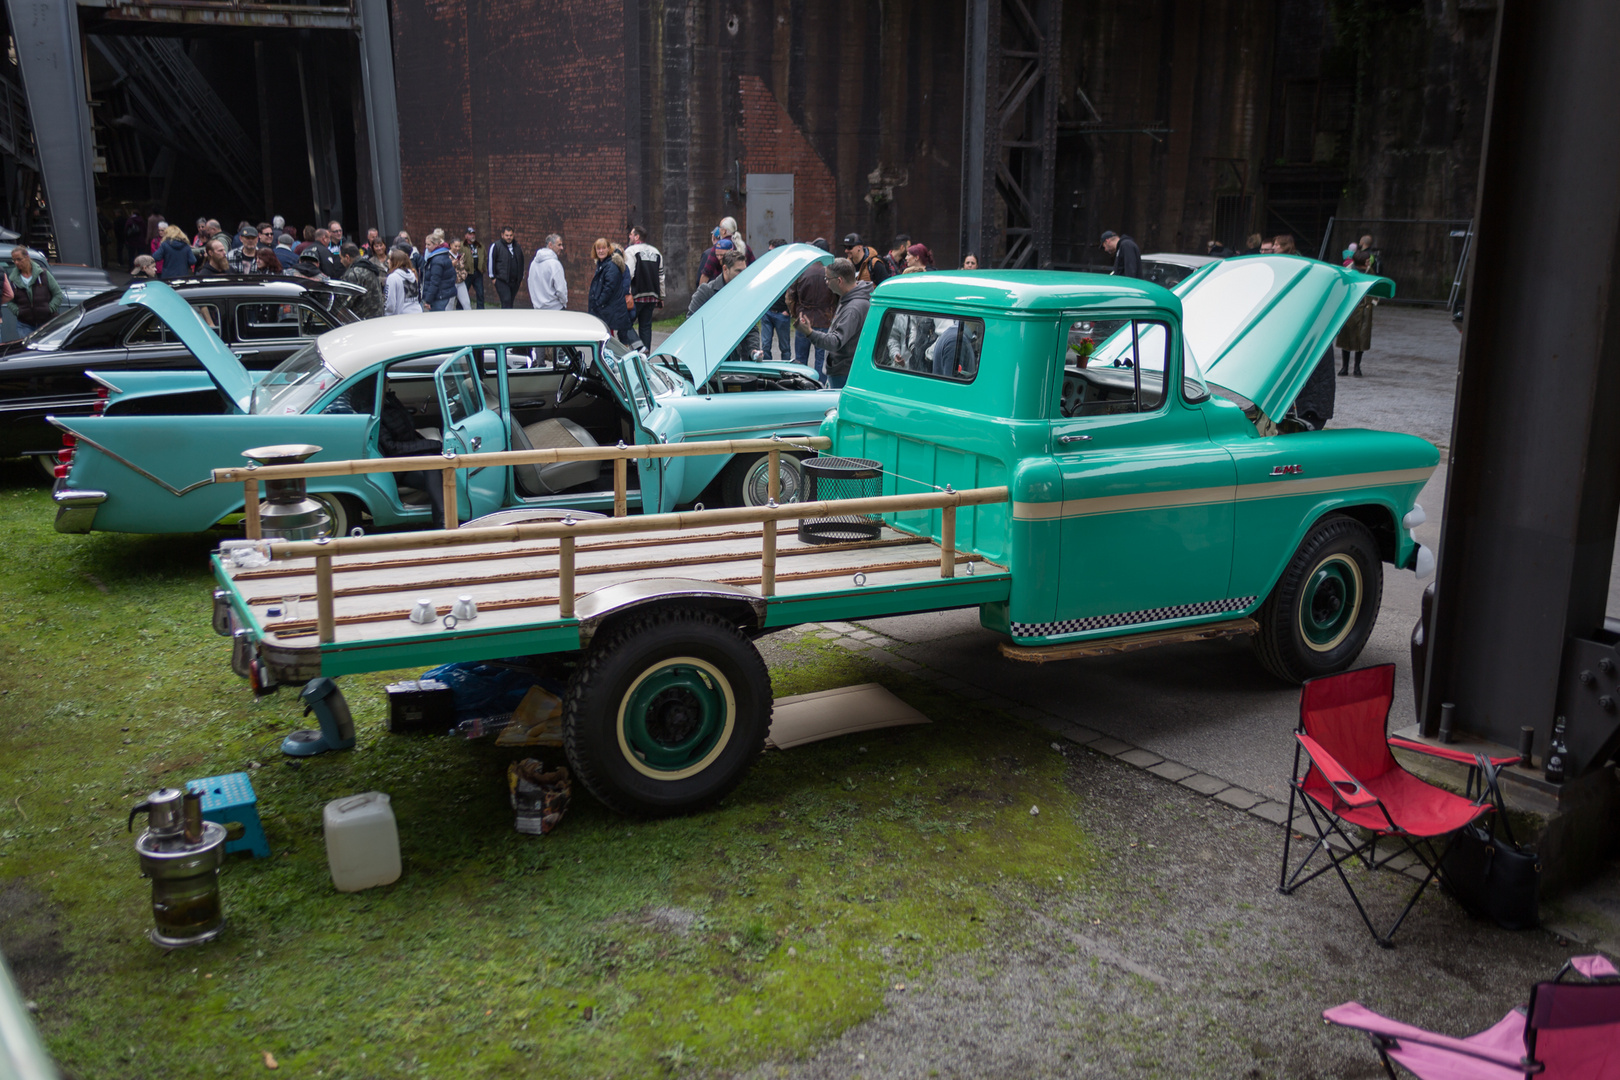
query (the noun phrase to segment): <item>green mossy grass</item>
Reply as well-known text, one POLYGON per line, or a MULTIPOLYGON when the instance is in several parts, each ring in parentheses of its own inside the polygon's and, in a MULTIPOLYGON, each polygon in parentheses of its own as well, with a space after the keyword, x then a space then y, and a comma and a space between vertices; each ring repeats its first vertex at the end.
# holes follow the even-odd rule
POLYGON ((242 1076, 273 1052, 285 1076, 654 1076, 731 1069, 801 1054, 877 1011, 896 984, 926 975, 937 958, 973 949, 1054 889, 1100 876, 1050 735, 811 638, 778 649, 772 672, 778 696, 880 679, 936 722, 766 754, 739 790, 713 811, 675 820, 639 821, 612 815, 581 790, 559 831, 544 839, 516 834, 505 790, 505 765, 524 753, 458 739, 386 735, 382 687, 402 672, 344 678, 360 739, 355 750, 287 764, 276 747, 303 719, 290 689, 258 703, 227 667, 227 643, 212 633, 206 553, 217 537, 58 536, 48 494, 25 465, 0 465, 0 524, 10 548, 0 572, 0 761, 0 889, 28 889, 49 903, 62 937, 57 973, 34 971, 41 1029, 58 1061, 79 1076, 242 1076), (221 878, 228 928, 216 943, 165 954, 148 943, 148 884, 138 876, 125 814, 151 788, 250 768, 273 856, 230 855, 221 878), (366 789, 390 793, 400 826, 404 873, 395 885, 350 895, 334 892, 326 866, 320 819, 326 801, 366 789))

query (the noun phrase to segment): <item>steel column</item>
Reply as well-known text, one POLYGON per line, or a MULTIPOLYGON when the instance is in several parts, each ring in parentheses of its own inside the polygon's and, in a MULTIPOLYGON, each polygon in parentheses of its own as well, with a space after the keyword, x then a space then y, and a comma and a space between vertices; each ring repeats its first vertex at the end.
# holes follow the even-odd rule
POLYGON ((966 0, 962 190, 960 254, 977 253, 982 266, 990 266, 989 231, 993 226, 995 165, 1000 155, 1000 127, 993 97, 999 94, 999 67, 991 63, 990 57, 999 55, 1001 0, 966 0))
POLYGON ((6 0, 26 95, 59 258, 64 262, 100 266, 101 257, 92 156, 93 136, 85 86, 77 5, 59 0, 6 0))
POLYGON ((384 236, 393 237, 404 227, 399 125, 388 0, 357 0, 360 18, 360 51, 365 90, 369 150, 378 226, 384 236))
POLYGON ((1431 729, 1442 702, 1455 702, 1461 728, 1511 747, 1521 725, 1535 725, 1539 758, 1557 712, 1589 693, 1591 708, 1570 717, 1571 775, 1598 767, 1615 748, 1613 661, 1595 682, 1582 678, 1581 638, 1612 644, 1620 635, 1604 635, 1605 608, 1620 499, 1620 266, 1620 97, 1613 93, 1613 43, 1620 39, 1620 4, 1605 0, 1550 4, 1540 0, 1501 0, 1478 197, 1477 232, 1467 291, 1467 307, 1422 715, 1431 729), (1522 259, 1527 242, 1553 258, 1530 267, 1522 259))

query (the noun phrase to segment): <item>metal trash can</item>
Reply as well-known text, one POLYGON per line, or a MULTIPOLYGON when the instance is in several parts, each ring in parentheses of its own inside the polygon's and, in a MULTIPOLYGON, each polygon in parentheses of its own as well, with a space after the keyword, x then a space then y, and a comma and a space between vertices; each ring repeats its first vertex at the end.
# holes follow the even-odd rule
MULTIPOLYGON (((882 479, 881 463, 875 460, 819 456, 801 461, 804 484, 802 502, 875 497, 881 495, 882 479)), ((803 542, 814 544, 844 543, 876 539, 881 532, 882 524, 879 516, 855 514, 800 520, 797 537, 803 542)))

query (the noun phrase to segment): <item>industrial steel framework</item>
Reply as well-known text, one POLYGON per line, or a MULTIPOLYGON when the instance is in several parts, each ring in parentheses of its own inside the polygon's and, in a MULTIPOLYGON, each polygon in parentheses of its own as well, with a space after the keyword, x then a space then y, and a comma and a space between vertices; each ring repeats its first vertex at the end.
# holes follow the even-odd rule
MULTIPOLYGON (((292 29, 338 29, 358 33, 373 192, 379 224, 390 235, 404 225, 397 108, 388 0, 329 0, 325 3, 257 2, 253 0, 78 0, 53 3, 6 0, 34 134, 34 153, 42 174, 58 255, 65 262, 101 264, 93 166, 93 138, 78 9, 95 8, 104 19, 172 26, 241 26, 292 29)), ((258 170, 252 162, 237 163, 236 175, 249 176, 258 170)), ((315 189, 335 187, 331 176, 315 176, 315 189)), ((217 138, 208 142, 219 150, 217 138)))
POLYGON ((1425 735, 1437 730, 1441 702, 1455 703, 1458 727, 1492 742, 1515 746, 1522 726, 1535 728, 1536 757, 1543 755, 1556 716, 1566 717, 1570 779, 1597 775, 1620 747, 1620 623, 1607 617, 1606 605, 1620 506, 1620 229, 1620 97, 1613 94, 1612 42, 1620 39, 1620 5, 1604 0, 1549 4, 1535 0, 1501 0, 1481 172, 1434 606, 1429 627, 1421 717, 1425 735), (1527 269, 1520 255, 1529 235, 1541 250, 1559 252, 1556 264, 1527 269))
POLYGON ((967 0, 961 251, 978 253, 981 265, 1010 268, 1048 265, 1052 259, 1054 178, 1057 153, 1062 0, 967 0))

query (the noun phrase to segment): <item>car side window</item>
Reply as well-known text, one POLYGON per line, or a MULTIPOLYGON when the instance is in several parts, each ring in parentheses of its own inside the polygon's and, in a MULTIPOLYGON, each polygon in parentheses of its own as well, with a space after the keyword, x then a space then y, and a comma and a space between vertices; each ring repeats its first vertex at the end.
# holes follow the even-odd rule
POLYGON ((981 319, 892 309, 885 313, 874 347, 873 363, 877 368, 965 383, 972 383, 977 376, 984 337, 984 323, 981 319))
POLYGON ((336 324, 328 314, 304 303, 270 303, 257 302, 238 304, 236 310, 237 341, 248 342, 274 341, 313 337, 334 328, 336 324))
POLYGON ((1165 322, 1139 319, 1122 322, 1105 340, 1098 342, 1093 335, 1097 324, 1087 319, 1068 322, 1062 344, 1063 366, 1058 413, 1064 417, 1094 416, 1157 411, 1164 401, 1164 380, 1170 364, 1171 327, 1165 322))
MULTIPOLYGON (((162 319, 152 313, 137 321, 124 339, 127 346, 177 345, 181 341, 162 319)), ((192 307, 210 328, 219 333, 220 319, 218 306, 213 304, 197 304, 192 307)))
POLYGON ((467 355, 454 359, 445 372, 444 388, 448 414, 445 419, 448 425, 459 424, 483 407, 480 387, 481 383, 472 359, 467 355))

